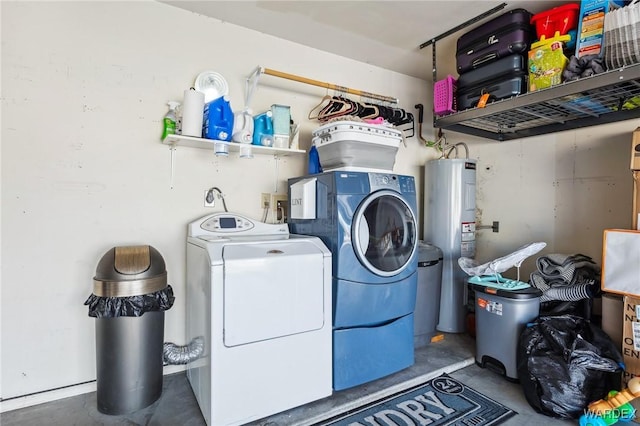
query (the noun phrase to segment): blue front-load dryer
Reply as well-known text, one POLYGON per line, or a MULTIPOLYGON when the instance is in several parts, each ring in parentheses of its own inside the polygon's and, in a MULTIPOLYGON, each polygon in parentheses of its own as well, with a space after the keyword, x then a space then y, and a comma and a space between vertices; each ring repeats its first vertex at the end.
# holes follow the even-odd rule
POLYGON ((289 179, 289 228, 291 233, 318 236, 332 252, 334 353, 333 384, 335 390, 346 389, 396 372, 414 363, 413 320, 417 283, 417 230, 415 181, 413 177, 386 173, 334 171, 289 179), (305 186, 304 196, 314 199, 300 200, 298 187, 305 186), (305 215, 295 214, 302 203, 307 207, 305 215), (309 214, 310 204, 313 211, 309 214))

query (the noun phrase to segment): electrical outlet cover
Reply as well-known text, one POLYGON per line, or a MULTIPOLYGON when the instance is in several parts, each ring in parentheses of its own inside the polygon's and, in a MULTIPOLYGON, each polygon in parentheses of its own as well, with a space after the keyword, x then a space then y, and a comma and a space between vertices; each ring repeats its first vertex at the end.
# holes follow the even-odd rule
POLYGON ((284 219, 287 215, 287 201, 288 199, 287 194, 269 193, 261 193, 261 207, 266 211, 265 221, 269 223, 275 223, 284 219))

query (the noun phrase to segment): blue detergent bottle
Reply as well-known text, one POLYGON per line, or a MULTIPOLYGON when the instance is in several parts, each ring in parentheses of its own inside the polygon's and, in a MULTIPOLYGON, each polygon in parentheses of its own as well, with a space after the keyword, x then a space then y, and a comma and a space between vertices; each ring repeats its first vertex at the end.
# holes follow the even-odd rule
POLYGON ((253 145, 269 146, 273 146, 273 129, 272 112, 268 111, 257 115, 254 118, 253 145))
POLYGON ((205 104, 203 114, 203 136, 208 139, 212 139, 224 141, 230 141, 232 137, 234 119, 234 115, 228 99, 225 95, 205 104))

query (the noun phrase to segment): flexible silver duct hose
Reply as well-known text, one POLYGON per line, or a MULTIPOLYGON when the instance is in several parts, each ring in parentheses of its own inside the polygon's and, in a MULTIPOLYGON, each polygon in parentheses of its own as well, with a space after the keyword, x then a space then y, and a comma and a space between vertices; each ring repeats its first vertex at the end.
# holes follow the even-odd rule
POLYGON ((593 294, 592 288, 594 283, 584 283, 565 287, 552 287, 544 291, 540 300, 541 302, 552 301, 577 301, 590 298, 593 294))
POLYGON ((186 364, 199 358, 204 353, 204 340, 202 336, 198 336, 192 340, 188 345, 180 346, 170 342, 165 342, 163 346, 163 355, 164 365, 171 365, 186 364))

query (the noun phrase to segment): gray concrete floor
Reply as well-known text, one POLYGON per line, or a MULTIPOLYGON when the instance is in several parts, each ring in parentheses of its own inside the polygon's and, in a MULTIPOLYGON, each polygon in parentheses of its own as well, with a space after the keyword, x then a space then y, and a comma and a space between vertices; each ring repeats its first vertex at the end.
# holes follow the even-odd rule
MULTIPOLYGON (((476 366, 474 362, 475 341, 465 334, 446 334, 444 340, 416 349, 416 364, 404 370, 384 378, 346 390, 336 392, 330 397, 251 423, 252 426, 304 426, 327 419, 344 410, 382 397, 424 382, 443 373, 447 373, 461 382, 505 405, 519 413, 502 424, 506 426, 563 425, 576 425, 577 421, 556 419, 536 413, 527 403, 520 386, 489 370, 476 366)), ((150 406, 129 415, 111 416, 97 412, 96 392, 85 394, 11 411, 0 414, 0 425, 5 426, 45 426, 136 425, 201 426, 205 423, 184 372, 164 376, 163 392, 159 400, 150 406)))

